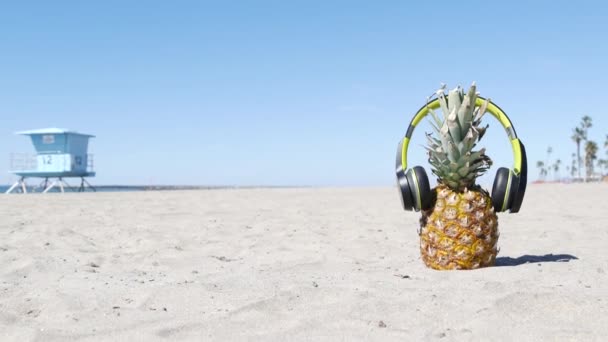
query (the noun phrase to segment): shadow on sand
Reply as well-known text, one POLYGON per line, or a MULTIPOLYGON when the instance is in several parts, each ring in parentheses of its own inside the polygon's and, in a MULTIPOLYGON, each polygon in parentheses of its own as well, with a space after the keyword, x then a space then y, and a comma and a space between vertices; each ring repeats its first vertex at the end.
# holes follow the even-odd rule
POLYGON ((496 260, 495 266, 516 266, 529 263, 557 262, 568 262, 571 260, 577 260, 579 259, 575 256, 567 254, 547 254, 542 256, 538 255, 524 255, 517 258, 505 257, 497 257, 496 260))

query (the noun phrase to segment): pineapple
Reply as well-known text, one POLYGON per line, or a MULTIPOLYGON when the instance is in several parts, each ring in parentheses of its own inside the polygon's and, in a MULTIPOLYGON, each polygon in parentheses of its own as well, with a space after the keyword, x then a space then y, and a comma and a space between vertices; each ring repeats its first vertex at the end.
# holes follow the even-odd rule
POLYGON ((438 178, 438 186, 432 190, 433 206, 428 210, 422 212, 420 236, 420 248, 422 259, 427 266, 436 269, 472 269, 494 265, 497 253, 498 229, 497 217, 489 194, 475 183, 477 178, 487 171, 493 162, 485 153, 485 149, 473 150, 486 131, 487 127, 480 127, 481 119, 486 110, 488 101, 476 108, 476 87, 474 82, 465 95, 461 87, 449 91, 446 99, 443 86, 437 93, 443 118, 429 108, 433 120, 432 124, 437 137, 427 133, 428 144, 427 149, 432 171, 438 178))

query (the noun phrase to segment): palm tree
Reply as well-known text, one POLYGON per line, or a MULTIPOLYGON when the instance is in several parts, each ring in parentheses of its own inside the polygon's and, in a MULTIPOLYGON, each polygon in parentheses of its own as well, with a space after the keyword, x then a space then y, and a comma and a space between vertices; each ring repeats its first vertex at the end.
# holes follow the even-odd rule
MULTIPOLYGON (((581 141, 587 141, 588 139, 588 131, 592 126, 592 118, 586 115, 581 119, 580 126, 579 124, 580 131, 581 141)), ((586 172, 586 176, 587 175, 591 174, 588 172, 586 172)), ((586 167, 587 163, 585 160, 585 165, 586 167)), ((580 168, 580 163, 579 165, 579 170, 580 168)), ((578 149, 578 145, 577 143, 577 147, 578 149)), ((580 159, 580 155, 579 153, 579 157, 580 159)))
POLYGON ((543 181, 546 174, 546 169, 544 168, 545 164, 545 163, 541 161, 537 161, 537 165, 536 163, 537 168, 539 168, 539 179, 543 181))
POLYGON ((557 159, 553 165, 554 174, 555 180, 559 181, 559 169, 561 164, 561 160, 559 159, 557 159))
POLYGON ((593 175, 594 161, 597 157, 598 146, 596 145, 598 144, 593 141, 587 141, 586 145, 585 146, 585 157, 586 177, 588 178, 593 175))
POLYGON ((577 161, 578 177, 580 180, 581 176, 580 170, 581 168, 580 146, 580 145, 582 141, 586 140, 586 135, 585 131, 581 128, 580 127, 576 127, 573 131, 573 136, 572 134, 571 139, 575 142, 577 147, 577 151, 576 155, 577 157, 577 161))
POLYGON ((583 116, 581 123, 581 127, 585 132, 585 136, 587 136, 588 129, 592 127, 592 118, 588 116, 583 116))
POLYGON ((551 161, 550 157, 553 150, 551 146, 550 145, 547 149, 547 158, 546 162, 547 168, 547 172, 548 174, 550 170, 551 172, 551 161))
POLYGON ((571 173, 570 174, 573 179, 576 172, 577 172, 576 161, 576 154, 574 153, 572 153, 572 163, 570 169, 571 173))

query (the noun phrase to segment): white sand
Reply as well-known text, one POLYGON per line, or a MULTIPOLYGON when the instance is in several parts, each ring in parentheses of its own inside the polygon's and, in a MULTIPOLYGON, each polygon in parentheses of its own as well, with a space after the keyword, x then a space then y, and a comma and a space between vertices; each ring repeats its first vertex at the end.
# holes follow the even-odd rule
POLYGON ((576 185, 530 185, 521 214, 500 214, 500 263, 517 265, 470 271, 439 272, 425 268, 419 258, 417 228, 419 214, 402 212, 395 188, 326 189, 280 189, 27 195, 0 196, 0 341, 127 340, 131 341, 178 340, 350 341, 354 340, 529 341, 608 341, 608 184, 580 184, 576 185), (565 254, 577 258, 561 263, 550 255, 565 254), (522 260, 539 261, 526 264, 522 260))

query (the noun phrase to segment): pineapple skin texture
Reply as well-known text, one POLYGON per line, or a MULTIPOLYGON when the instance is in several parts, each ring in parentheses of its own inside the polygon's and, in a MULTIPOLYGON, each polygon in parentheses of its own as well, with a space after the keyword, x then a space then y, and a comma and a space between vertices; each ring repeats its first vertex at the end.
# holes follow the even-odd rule
POLYGON ((433 208, 423 212, 421 220, 420 241, 420 250, 422 259, 426 266, 438 270, 475 269, 494 265, 498 251, 497 244, 499 235, 497 216, 493 208, 488 193, 483 190, 467 190, 460 192, 453 191, 448 187, 441 184, 432 190, 436 196, 433 208))

